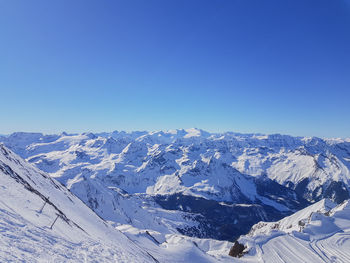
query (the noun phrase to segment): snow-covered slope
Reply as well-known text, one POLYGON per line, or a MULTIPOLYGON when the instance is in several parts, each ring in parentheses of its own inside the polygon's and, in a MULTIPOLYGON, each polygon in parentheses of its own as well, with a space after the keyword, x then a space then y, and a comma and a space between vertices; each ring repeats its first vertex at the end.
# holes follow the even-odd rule
POLYGON ((238 242, 246 247, 244 253, 246 253, 241 259, 242 261, 253 262, 291 262, 295 263, 300 262, 350 262, 350 202, 348 200, 337 206, 328 199, 324 199, 296 213, 277 222, 261 222, 254 226, 248 235, 239 237, 238 242))
POLYGON ((20 158, 0 144, 0 262, 7 262, 138 262, 156 262, 150 254, 131 241, 124 235, 112 227, 100 218, 77 198, 64 187, 44 173, 28 164, 20 158))

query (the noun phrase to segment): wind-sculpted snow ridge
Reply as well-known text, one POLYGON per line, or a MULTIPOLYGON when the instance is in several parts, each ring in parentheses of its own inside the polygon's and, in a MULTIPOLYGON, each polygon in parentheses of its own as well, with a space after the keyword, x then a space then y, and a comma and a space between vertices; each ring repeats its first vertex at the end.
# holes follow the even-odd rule
POLYGON ((199 237, 231 240, 249 231, 250 227, 260 221, 275 221, 325 197, 330 198, 338 204, 349 197, 350 161, 350 140, 295 137, 282 135, 241 134, 229 132, 220 134, 207 132, 197 129, 180 130, 149 132, 118 132, 94 134, 90 133, 49 135, 22 133, 17 133, 4 137, 0 137, 0 141, 40 169, 46 172, 63 184, 101 217, 119 224, 129 224, 140 229, 150 229, 164 233, 178 233, 199 237))
POLYGON ((64 187, 49 176, 28 164, 9 150, 0 144, 0 262, 7 262, 130 262, 157 262, 150 254, 131 241, 124 235, 101 219, 77 198, 64 187))
POLYGON ((276 222, 261 222, 253 226, 249 234, 242 236, 238 239, 238 243, 245 247, 241 260, 244 262, 290 262, 296 263, 301 262, 350 262, 350 203, 348 199, 341 204, 337 205, 328 199, 324 199, 288 217, 276 222))

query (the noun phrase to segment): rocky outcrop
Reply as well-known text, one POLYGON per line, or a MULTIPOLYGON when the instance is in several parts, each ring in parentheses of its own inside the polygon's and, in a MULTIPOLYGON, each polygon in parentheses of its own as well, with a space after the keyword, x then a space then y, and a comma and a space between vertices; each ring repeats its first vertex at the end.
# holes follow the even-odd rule
POLYGON ((229 255, 233 257, 238 257, 238 258, 242 257, 245 253, 244 254, 245 247, 242 243, 241 245, 238 241, 235 241, 234 245, 231 248, 229 252, 229 255))

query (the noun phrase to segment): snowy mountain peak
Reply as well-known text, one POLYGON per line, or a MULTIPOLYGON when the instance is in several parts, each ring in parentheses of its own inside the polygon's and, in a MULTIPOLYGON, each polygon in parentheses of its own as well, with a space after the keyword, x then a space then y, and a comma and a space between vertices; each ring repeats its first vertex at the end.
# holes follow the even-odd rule
POLYGON ((184 138, 199 137, 209 137, 210 135, 209 133, 199 129, 195 128, 190 128, 185 130, 187 134, 183 136, 184 138))

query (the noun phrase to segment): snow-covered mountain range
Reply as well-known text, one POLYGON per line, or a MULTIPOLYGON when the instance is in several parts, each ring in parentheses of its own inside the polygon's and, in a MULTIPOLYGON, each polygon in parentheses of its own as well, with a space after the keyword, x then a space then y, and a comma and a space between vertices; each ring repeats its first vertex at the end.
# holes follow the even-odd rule
POLYGON ((350 256, 342 250, 348 249, 347 234, 349 226, 348 203, 343 201, 349 198, 350 140, 293 137, 281 135, 240 134, 234 133, 212 134, 198 129, 154 132, 125 132, 45 135, 38 133, 17 133, 0 137, 0 175, 1 198, 0 205, 0 241, 3 245, 0 255, 2 261, 15 261, 20 258, 30 262, 38 262, 53 259, 63 262, 71 260, 82 262, 88 257, 91 262, 109 262, 112 258, 119 262, 231 262, 257 262, 274 260, 278 262, 301 262, 303 252, 311 262, 346 262, 350 256), (237 237, 243 249, 242 258, 229 258, 228 253, 237 237), (301 254, 288 253, 292 249, 299 249, 301 254), (4 252, 12 248, 10 255, 4 252))
MULTIPOLYGON (((119 262, 137 263, 142 262, 170 263, 187 262, 229 262, 233 261, 226 253, 233 244, 229 242, 206 239, 193 238, 182 235, 172 228, 171 224, 177 219, 182 218, 181 213, 164 211, 160 208, 154 207, 148 210, 148 216, 141 211, 145 208, 137 207, 137 200, 130 200, 125 205, 130 205, 135 201, 135 205, 127 208, 131 210, 135 209, 134 213, 140 212, 139 219, 150 222, 160 216, 163 221, 159 222, 153 221, 152 229, 141 229, 129 224, 124 224, 103 220, 67 189, 54 179, 25 161, 4 146, 0 144, 0 262, 119 262), (147 218, 150 214, 154 217, 147 218)), ((122 202, 120 206, 126 208, 122 202)))
POLYGON ((60 182, 105 220, 130 224, 143 229, 150 229, 157 225, 164 230, 183 233, 192 236, 231 240, 248 231, 252 225, 260 221, 272 221, 277 220, 325 197, 339 203, 349 197, 350 161, 350 140, 295 137, 283 135, 240 134, 234 133, 213 134, 197 129, 180 130, 152 132, 126 132, 71 134, 46 135, 38 133, 16 133, 0 138, 5 145, 34 165, 60 182), (142 218, 152 218, 151 222, 142 218), (170 209, 178 213, 169 213, 170 209))
POLYGON ((129 224, 118 224, 104 221, 64 187, 46 174, 26 162, 5 147, 0 144, 0 261, 5 262, 139 262, 301 262, 348 262, 350 258, 350 212, 349 200, 337 205, 326 198, 277 222, 258 222, 246 236, 241 236, 235 244, 225 241, 189 237, 179 234, 140 229, 129 224), (231 247, 230 253, 237 244, 242 247, 239 258, 230 258, 227 253, 231 247))

